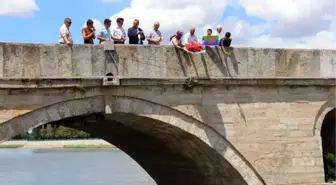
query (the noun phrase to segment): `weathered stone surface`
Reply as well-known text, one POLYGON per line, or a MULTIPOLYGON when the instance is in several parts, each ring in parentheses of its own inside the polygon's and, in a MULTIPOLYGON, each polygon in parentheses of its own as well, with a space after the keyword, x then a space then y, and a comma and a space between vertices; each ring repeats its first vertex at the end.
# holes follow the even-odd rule
POLYGON ((224 54, 220 47, 208 47, 205 54, 197 55, 188 54, 182 50, 169 46, 147 46, 121 45, 115 46, 115 51, 111 52, 104 51, 102 45, 75 45, 71 47, 64 45, 22 44, 8 43, 4 43, 0 46, 3 59, 3 69, 0 68, 0 74, 10 77, 35 77, 50 76, 54 75, 56 70, 58 76, 100 76, 110 72, 117 74, 122 77, 155 78, 166 78, 192 76, 201 77, 293 77, 335 77, 335 60, 336 54, 334 50, 311 50, 277 49, 235 48, 229 50, 233 53, 229 56, 224 54))
MULTIPOLYGON (((59 78, 60 77, 69 77, 76 73, 74 73, 73 68, 72 55, 77 55, 71 51, 73 50, 71 49, 66 45, 56 45, 56 56, 58 63, 58 67, 57 69, 59 78)), ((40 69, 43 70, 45 69, 40 69)))
MULTIPOLYGON (((322 167, 320 140, 312 136, 314 117, 323 104, 324 94, 330 94, 330 91, 307 87, 301 87, 298 91, 302 92, 306 90, 312 93, 321 93, 321 96, 306 96, 302 93, 302 97, 289 93, 290 88, 283 86, 268 88, 248 86, 225 86, 221 85, 199 88, 192 92, 188 92, 168 84, 166 87, 146 86, 114 87, 101 89, 98 87, 85 91, 54 89, 37 89, 25 90, 21 89, 5 91, 1 94, 1 105, 3 109, 0 119, 5 121, 19 115, 12 112, 21 107, 36 109, 54 103, 58 103, 57 109, 49 108, 33 117, 41 122, 48 122, 50 118, 58 120, 67 117, 89 113, 91 109, 101 109, 93 107, 97 104, 88 104, 86 100, 75 100, 69 104, 63 101, 106 94, 106 98, 100 100, 98 106, 104 104, 109 106, 103 106, 101 111, 114 116, 114 112, 126 112, 148 117, 152 120, 160 120, 194 135, 207 144, 229 157, 229 153, 225 153, 230 145, 224 143, 219 137, 226 137, 243 156, 262 176, 268 185, 276 179, 283 178, 282 183, 298 182, 295 178, 287 174, 304 174, 309 173, 313 179, 306 182, 322 182, 323 166, 322 167), (182 113, 170 111, 169 105, 183 113, 188 119, 176 116, 182 113), (213 128, 216 132, 209 130, 203 125, 194 124, 200 121, 213 128), (276 96, 273 100, 269 98, 262 99, 263 96, 276 96), (312 103, 301 103, 303 97, 312 103), (153 105, 147 101, 153 101, 162 105, 153 105), (142 105, 137 103, 137 101, 146 101, 142 105), (189 118, 194 120, 192 124, 187 121, 189 118), (115 96, 126 96, 130 98, 119 98, 115 96), (276 95, 276 91, 284 92, 276 95), (247 100, 244 96, 248 96, 247 100)), ((3 127, 6 134, 17 133, 16 130, 25 130, 37 123, 26 124, 30 118, 26 117, 23 122, 22 117, 11 127, 3 127)), ((131 117, 124 118, 120 120, 138 121, 131 124, 133 126, 140 126, 139 120, 131 117)), ((254 183, 255 178, 247 175, 244 179, 254 183)), ((162 128, 167 133, 172 133, 172 129, 162 128)), ((200 151, 189 155, 200 155, 204 152, 200 151)), ((231 164, 236 165, 235 158, 232 158, 231 164)), ((158 131, 151 130, 152 135, 158 131)), ((326 89, 332 90, 331 86, 326 89)), ((164 134, 159 137, 166 137, 164 134)))
POLYGON ((23 45, 22 48, 22 58, 24 73, 24 77, 37 78, 41 76, 40 61, 40 47, 37 45, 23 45))
POLYGON ((3 72, 2 72, 4 77, 23 77, 24 75, 24 70, 25 66, 23 61, 23 50, 22 52, 23 45, 16 45, 8 44, 4 44, 3 47, 3 72))
POLYGON ((83 45, 79 46, 80 45, 74 45, 72 48, 72 52, 74 53, 72 56, 71 62, 72 64, 72 76, 92 76, 92 72, 93 62, 92 58, 93 58, 92 50, 92 46, 87 45, 83 45))
POLYGON ((53 76, 54 77, 58 76, 58 57, 56 51, 56 47, 52 45, 41 45, 39 46, 40 56, 40 60, 39 58, 40 63, 40 67, 41 77, 49 77, 53 76))
POLYGON ((323 77, 335 77, 333 64, 336 52, 329 50, 283 50, 243 48, 234 48, 233 55, 227 56, 215 48, 207 48, 207 53, 200 55, 190 55, 169 46, 117 46, 114 55, 117 60, 115 71, 121 77, 119 86, 102 86, 101 76, 112 70, 111 59, 101 45, 93 46, 74 45, 73 50, 64 45, 25 45, 0 43, 0 76, 5 78, 0 79, 0 141, 44 123, 96 113, 106 114, 105 119, 117 121, 123 126, 117 129, 97 123, 87 131, 97 133, 113 142, 118 142, 142 164, 153 170, 148 173, 162 182, 182 183, 178 180, 169 181, 167 173, 178 175, 189 174, 185 184, 243 184, 242 179, 248 184, 277 184, 285 185, 322 183, 324 181, 321 139, 318 132, 321 128, 321 115, 335 107, 335 79, 323 79, 323 77), (181 87, 186 81, 185 76, 212 77, 221 77, 216 79, 198 79, 195 87, 188 89, 181 87), (156 165, 168 166, 165 172, 152 167, 156 165), (28 79, 9 79, 8 77, 28 77, 28 79), (318 79, 304 78, 296 79, 288 77, 315 77, 318 79), (153 141, 145 140, 143 134, 149 136, 153 141), (150 161, 147 154, 138 151, 150 151, 150 161), (64 78, 54 79, 45 78, 55 76, 64 78), (133 79, 125 77, 138 77, 147 79, 133 79), (169 165, 166 160, 160 160, 160 156, 169 160, 169 165), (199 177, 198 181, 192 180, 195 176, 199 177), (157 148, 163 149, 155 154, 157 148), (189 169, 188 174, 182 169, 189 169))
POLYGON ((105 70, 106 66, 105 61, 105 54, 104 49, 102 45, 96 45, 92 47, 92 76, 103 76, 107 74, 105 70))

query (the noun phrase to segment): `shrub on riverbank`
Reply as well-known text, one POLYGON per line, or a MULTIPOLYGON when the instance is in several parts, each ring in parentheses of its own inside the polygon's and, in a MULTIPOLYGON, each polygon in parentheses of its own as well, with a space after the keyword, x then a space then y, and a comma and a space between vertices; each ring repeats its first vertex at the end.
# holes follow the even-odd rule
POLYGON ((88 133, 74 129, 67 127, 64 126, 54 127, 48 123, 45 127, 39 128, 34 129, 32 133, 24 133, 12 138, 12 140, 61 140, 80 139, 97 139, 93 137, 88 133))
POLYGON ((335 154, 329 153, 323 156, 324 163, 325 177, 326 182, 328 182, 335 181, 336 179, 336 168, 335 170, 336 162, 336 158, 335 154))

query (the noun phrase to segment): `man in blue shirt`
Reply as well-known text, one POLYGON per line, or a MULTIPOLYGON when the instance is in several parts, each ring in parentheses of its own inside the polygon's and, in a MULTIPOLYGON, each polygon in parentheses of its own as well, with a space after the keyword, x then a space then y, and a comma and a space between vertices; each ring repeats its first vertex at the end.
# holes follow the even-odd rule
POLYGON ((99 33, 98 38, 100 44, 106 41, 111 41, 112 39, 112 35, 110 29, 111 24, 111 20, 109 19, 105 19, 104 22, 104 26, 99 33))
POLYGON ((146 39, 142 29, 140 28, 139 27, 139 20, 135 19, 133 22, 133 27, 129 28, 128 30, 129 44, 143 44, 143 41, 146 39))

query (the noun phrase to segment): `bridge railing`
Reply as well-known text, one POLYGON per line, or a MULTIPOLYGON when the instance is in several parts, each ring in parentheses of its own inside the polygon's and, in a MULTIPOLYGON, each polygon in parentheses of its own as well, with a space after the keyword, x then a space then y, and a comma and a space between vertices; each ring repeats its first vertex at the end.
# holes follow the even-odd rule
POLYGON ((75 45, 71 47, 65 45, 51 44, 29 44, 7 43, 0 43, 0 77, 44 78, 59 77, 96 77, 105 76, 110 73, 116 76, 127 78, 166 78, 195 77, 218 78, 222 77, 239 78, 271 78, 282 77, 289 78, 293 77, 336 78, 336 50, 314 50, 292 49, 246 48, 231 48, 231 55, 226 55, 220 47, 208 47, 205 54, 190 54, 183 51, 172 46, 151 46, 115 45, 114 51, 105 51, 103 45, 75 45))

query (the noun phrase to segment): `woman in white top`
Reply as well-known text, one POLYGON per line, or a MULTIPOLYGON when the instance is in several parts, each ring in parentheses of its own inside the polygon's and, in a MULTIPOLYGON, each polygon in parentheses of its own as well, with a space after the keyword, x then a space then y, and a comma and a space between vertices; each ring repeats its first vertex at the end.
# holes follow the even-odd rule
POLYGON ((173 35, 170 39, 170 45, 173 45, 179 47, 183 47, 182 42, 182 40, 183 32, 179 31, 177 31, 176 35, 173 35))

